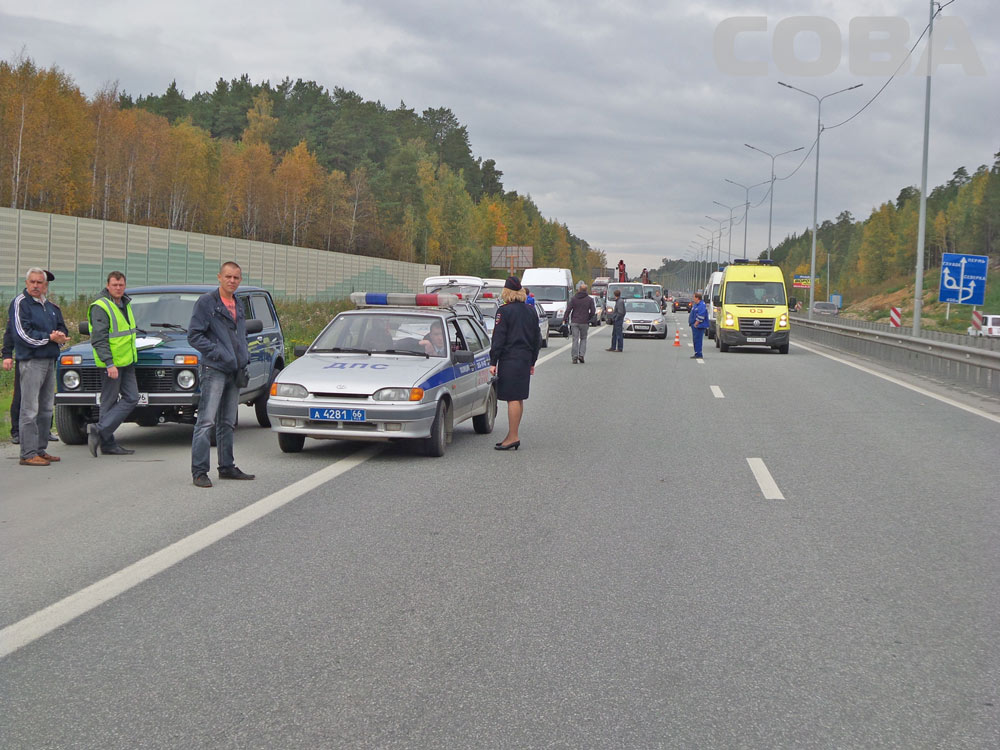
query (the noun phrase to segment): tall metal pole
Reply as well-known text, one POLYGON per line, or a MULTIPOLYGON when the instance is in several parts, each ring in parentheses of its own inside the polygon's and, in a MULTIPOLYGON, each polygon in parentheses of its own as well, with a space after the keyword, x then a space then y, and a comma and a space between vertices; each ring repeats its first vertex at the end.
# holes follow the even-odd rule
POLYGON ((732 253, 731 248, 732 232, 733 212, 737 206, 727 206, 717 201, 713 201, 713 203, 730 211, 729 224, 729 237, 727 257, 728 262, 732 262, 732 253))
POLYGON ((923 284, 923 274, 925 243, 927 186, 930 110, 932 71, 931 59, 932 49, 933 22, 935 15, 935 1, 930 0, 930 14, 927 45, 927 65, 923 141, 922 172, 919 211, 914 305, 913 318, 913 337, 920 336, 923 284))
POLYGON ((768 152, 747 143, 743 144, 749 148, 765 154, 771 158, 770 196, 768 234, 767 258, 771 259, 772 243, 772 228, 773 206, 775 175, 775 161, 777 157, 805 149, 803 146, 773 155, 768 152))
POLYGON ((822 130, 821 119, 821 106, 824 99, 839 93, 855 89, 864 84, 859 84, 819 97, 812 93, 783 82, 778 81, 779 85, 798 91, 816 99, 818 105, 817 116, 816 159, 814 186, 814 192, 813 223, 811 249, 810 283, 808 319, 813 319, 813 305, 815 297, 815 270, 818 220, 818 196, 819 174, 820 139, 822 130))
POLYGON ((724 178, 724 181, 742 188, 745 190, 744 219, 744 239, 743 258, 747 259, 747 234, 748 222, 749 200, 749 193, 750 189, 766 184, 766 181, 749 186, 746 186, 724 178))

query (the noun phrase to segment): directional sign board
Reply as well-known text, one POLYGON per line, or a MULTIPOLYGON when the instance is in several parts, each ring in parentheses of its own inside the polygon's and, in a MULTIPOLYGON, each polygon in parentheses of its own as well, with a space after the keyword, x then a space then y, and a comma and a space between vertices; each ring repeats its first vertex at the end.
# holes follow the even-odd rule
POLYGON ((941 275, 939 293, 939 302, 978 305, 984 305, 988 260, 987 256, 944 253, 942 257, 941 275))
POLYGON ((503 268, 516 269, 523 269, 533 267, 533 246, 491 246, 491 267, 499 269, 503 268))
POLYGON ((811 282, 812 277, 808 275, 793 275, 793 288, 810 288, 811 282))

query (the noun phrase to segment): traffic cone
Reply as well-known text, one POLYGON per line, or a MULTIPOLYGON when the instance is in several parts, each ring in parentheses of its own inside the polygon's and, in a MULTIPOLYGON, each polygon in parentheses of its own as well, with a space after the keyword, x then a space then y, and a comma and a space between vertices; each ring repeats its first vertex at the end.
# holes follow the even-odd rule
POLYGON ((678 329, 675 334, 675 339, 673 345, 675 347, 679 347, 681 346, 679 329, 678 329))

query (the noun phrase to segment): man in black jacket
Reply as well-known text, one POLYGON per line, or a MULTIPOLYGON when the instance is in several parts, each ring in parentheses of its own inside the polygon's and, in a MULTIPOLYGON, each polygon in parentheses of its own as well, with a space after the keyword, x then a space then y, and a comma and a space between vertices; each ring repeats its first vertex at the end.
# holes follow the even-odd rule
POLYGON ((577 292, 568 302, 564 319, 564 324, 569 324, 572 334, 572 342, 571 355, 573 364, 585 362, 586 347, 590 324, 595 314, 596 310, 593 299, 587 292, 587 284, 582 281, 577 284, 577 292))
POLYGON ((211 433, 216 431, 218 454, 218 473, 220 479, 253 480, 255 475, 245 473, 235 466, 233 453, 234 433, 241 384, 239 380, 249 361, 245 316, 241 305, 234 295, 242 280, 240 265, 230 261, 223 264, 218 275, 219 289, 205 294, 196 302, 188 328, 188 342, 201 353, 201 394, 198 406, 198 415, 192 439, 192 473, 194 486, 213 487, 207 473, 210 467, 211 433))

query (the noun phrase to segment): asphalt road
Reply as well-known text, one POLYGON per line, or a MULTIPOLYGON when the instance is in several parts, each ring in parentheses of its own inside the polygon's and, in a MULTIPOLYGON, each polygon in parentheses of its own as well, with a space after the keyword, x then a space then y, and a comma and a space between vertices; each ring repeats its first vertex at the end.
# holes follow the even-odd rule
POLYGON ((994 748, 1000 746, 1000 533, 996 475, 1000 408, 921 383, 919 392, 798 345, 787 355, 749 350, 720 355, 707 341, 705 362, 691 361, 687 335, 677 349, 668 341, 627 339, 624 354, 608 354, 609 327, 593 330, 586 365, 572 365, 562 340, 553 337, 533 380, 517 453, 492 450, 507 426, 502 408, 493 436, 477 436, 466 422, 442 459, 420 457, 400 446, 308 442, 304 453, 286 456, 243 408, 236 443, 237 464, 259 478, 199 490, 189 483, 190 427, 122 428, 119 437, 136 455, 93 459, 84 447, 50 446, 64 460, 46 469, 18 467, 13 447, 4 448, 0 532, 0 744, 5 748, 657 748, 994 748))

